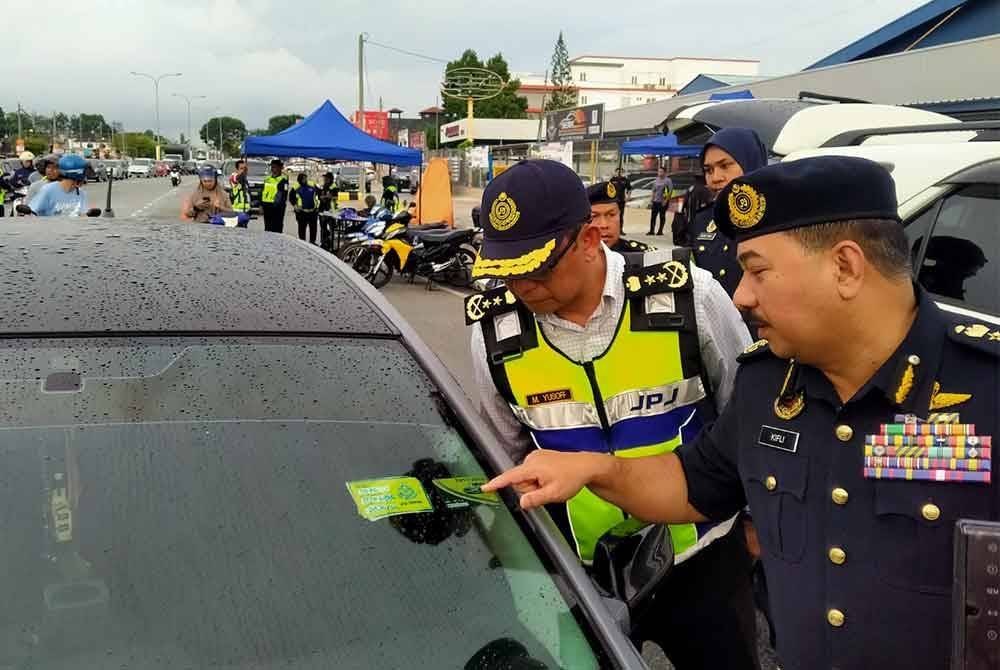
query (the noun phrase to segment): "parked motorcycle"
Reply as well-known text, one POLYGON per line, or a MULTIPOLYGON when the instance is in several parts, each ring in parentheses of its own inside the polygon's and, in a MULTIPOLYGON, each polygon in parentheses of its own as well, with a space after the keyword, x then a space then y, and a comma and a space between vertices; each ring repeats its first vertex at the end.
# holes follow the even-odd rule
POLYGON ((479 231, 475 229, 461 229, 413 230, 399 223, 387 228, 383 239, 374 239, 364 244, 364 250, 358 253, 351 266, 377 288, 385 286, 396 272, 408 276, 411 282, 418 276, 425 277, 429 283, 446 283, 459 287, 468 287, 471 282, 471 270, 478 253, 471 243, 479 231))

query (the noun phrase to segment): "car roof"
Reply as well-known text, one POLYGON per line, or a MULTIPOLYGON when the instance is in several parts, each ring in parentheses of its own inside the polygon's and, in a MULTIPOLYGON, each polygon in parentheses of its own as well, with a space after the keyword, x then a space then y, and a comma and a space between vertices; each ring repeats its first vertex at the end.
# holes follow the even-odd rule
POLYGON ((0 275, 4 276, 0 312, 5 315, 0 337, 35 334, 128 333, 266 333, 396 337, 398 330, 355 283, 362 281, 326 252, 285 235, 174 221, 50 218, 42 225, 32 218, 11 219, 0 242, 0 275))
POLYGON ((984 163, 1000 160, 1000 142, 969 142, 956 144, 869 145, 815 149, 797 152, 785 157, 785 161, 820 155, 838 155, 862 157, 881 163, 891 171, 895 183, 900 211, 905 218, 913 208, 908 206, 908 202, 929 188, 947 181, 952 176, 968 168, 984 163))
POLYGON ((808 99, 758 99, 754 100, 731 100, 702 102, 675 111, 664 122, 667 128, 677 134, 682 144, 705 140, 704 131, 706 127, 715 130, 727 127, 748 127, 754 129, 771 152, 783 156, 798 151, 817 147, 846 131, 864 128, 930 125, 955 122, 954 118, 934 112, 908 107, 857 102, 819 102, 808 99))

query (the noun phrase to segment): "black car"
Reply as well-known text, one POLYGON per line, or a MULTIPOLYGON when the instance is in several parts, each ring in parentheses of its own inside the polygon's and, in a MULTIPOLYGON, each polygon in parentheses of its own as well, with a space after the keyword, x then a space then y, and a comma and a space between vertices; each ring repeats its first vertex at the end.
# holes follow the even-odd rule
POLYGON ((5 272, 0 339, 0 580, 0 654, 6 667, 73 667, 462 668, 642 668, 642 663, 546 514, 520 512, 512 493, 498 499, 478 491, 479 481, 511 464, 447 371, 387 302, 330 254, 288 236, 211 226, 150 221, 102 223, 49 218, 45 226, 12 220, 0 256, 5 272))

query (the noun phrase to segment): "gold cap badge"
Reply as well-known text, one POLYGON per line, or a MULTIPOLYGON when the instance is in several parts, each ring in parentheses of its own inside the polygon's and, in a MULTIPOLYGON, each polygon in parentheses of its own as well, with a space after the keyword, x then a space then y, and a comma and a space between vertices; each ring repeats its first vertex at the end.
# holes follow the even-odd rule
POLYGON ((766 204, 765 197, 748 184, 735 184, 727 197, 730 214, 730 219, 734 226, 744 229, 752 228, 760 222, 765 214, 766 204))
POLYGON ((615 199, 617 195, 617 191, 613 183, 609 182, 608 181, 606 191, 608 199, 609 198, 615 199))
POLYGON ((520 213, 517 208, 515 201, 504 192, 501 192, 495 201, 492 203, 489 214, 489 220, 491 224, 496 230, 501 231, 509 229, 515 225, 519 219, 520 213))

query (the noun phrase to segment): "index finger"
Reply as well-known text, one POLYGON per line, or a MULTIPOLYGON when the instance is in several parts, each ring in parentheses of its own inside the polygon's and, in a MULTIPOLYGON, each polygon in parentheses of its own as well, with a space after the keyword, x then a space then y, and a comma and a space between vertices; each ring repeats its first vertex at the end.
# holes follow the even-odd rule
POLYGON ((495 477, 488 482, 482 485, 481 490, 485 492, 492 492, 500 489, 530 481, 534 481, 536 477, 524 464, 513 468, 495 477))

